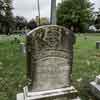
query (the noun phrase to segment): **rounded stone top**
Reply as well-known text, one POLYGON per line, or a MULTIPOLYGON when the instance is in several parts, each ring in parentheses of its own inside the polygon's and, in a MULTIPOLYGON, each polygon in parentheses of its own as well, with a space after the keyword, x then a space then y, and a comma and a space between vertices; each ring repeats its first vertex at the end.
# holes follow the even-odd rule
POLYGON ((71 45, 75 43, 75 37, 73 32, 66 28, 62 26, 56 25, 43 25, 45 26, 41 26, 34 29, 28 33, 27 32, 27 37, 31 37, 31 39, 34 38, 32 39, 37 40, 47 42, 50 47, 55 47, 60 40, 60 42, 67 41, 65 43, 69 41, 71 45))
POLYGON ((43 29, 47 31, 50 30, 48 31, 53 30, 60 32, 59 31, 61 32, 62 30, 66 32, 66 34, 71 34, 72 33, 73 35, 73 32, 69 30, 69 29, 62 26, 56 25, 43 25, 45 26, 40 26, 34 29, 28 33, 27 32, 27 36, 37 31, 38 30, 42 30, 43 29))

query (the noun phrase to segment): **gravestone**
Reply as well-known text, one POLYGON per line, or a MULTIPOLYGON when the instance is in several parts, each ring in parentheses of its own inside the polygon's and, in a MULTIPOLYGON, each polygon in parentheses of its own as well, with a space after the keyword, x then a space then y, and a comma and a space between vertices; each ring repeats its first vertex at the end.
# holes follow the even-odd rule
POLYGON ((93 95, 97 98, 98 98, 98 100, 100 99, 100 75, 96 76, 95 80, 91 82, 90 83, 90 88, 93 95))
POLYGON ((26 53, 26 47, 25 43, 21 42, 20 45, 21 52, 25 55, 26 53))
POLYGON ((100 49, 100 41, 96 41, 96 49, 100 49))
POLYGON ((22 100, 26 100, 67 100, 80 100, 80 98, 78 98, 77 90, 72 86, 71 81, 72 68, 73 58, 73 46, 75 42, 75 37, 73 33, 67 29, 63 27, 56 25, 45 25, 47 26, 42 26, 37 28, 33 30, 27 34, 27 42, 26 46, 27 56, 27 74, 30 81, 31 79, 31 86, 29 90, 29 92, 26 86, 24 89, 24 93, 23 94, 25 99, 22 100))

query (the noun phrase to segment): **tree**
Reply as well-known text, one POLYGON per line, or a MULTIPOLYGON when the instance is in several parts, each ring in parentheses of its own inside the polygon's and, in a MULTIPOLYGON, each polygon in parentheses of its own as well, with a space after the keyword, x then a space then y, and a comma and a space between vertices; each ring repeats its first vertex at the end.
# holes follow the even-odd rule
POLYGON ((39 24, 42 25, 48 25, 49 23, 48 18, 44 17, 39 18, 37 15, 35 20, 38 26, 39 24), (40 24, 39 22, 40 19, 40 24))
POLYGON ((35 20, 38 26, 40 25, 38 24, 43 25, 48 25, 49 23, 49 22, 48 18, 44 17, 39 18, 39 15, 38 17, 37 15, 35 20), (40 21, 40 22, 39 23, 39 21, 40 21))
POLYGON ((48 18, 44 17, 41 17, 40 20, 40 24, 43 25, 48 25, 49 23, 48 18))
POLYGON ((14 25, 12 24, 14 24, 14 20, 12 12, 13 7, 12 9, 12 0, 0 0, 0 32, 2 33, 6 33, 7 34, 12 31, 12 29, 14 25))
POLYGON ((86 26, 86 24, 90 24, 89 23, 92 19, 92 14, 93 6, 92 8, 93 4, 88 0, 63 0, 63 1, 62 3, 58 5, 57 10, 57 22, 59 25, 63 25, 69 28, 72 28, 72 30, 77 31, 82 31, 84 30, 84 26, 86 26))
POLYGON ((4 18, 4 2, 0 0, 0 34, 2 31, 2 25, 4 18))
POLYGON ((27 26, 27 20, 22 16, 16 16, 15 21, 16 30, 18 27, 19 30, 24 29, 25 26, 27 26))
POLYGON ((12 0, 4 0, 4 4, 5 16, 5 21, 6 29, 6 33, 7 35, 10 31, 10 29, 12 29, 14 21, 13 15, 12 12, 13 7, 12 6, 12 0))
POLYGON ((33 29, 37 27, 37 24, 34 19, 31 19, 28 23, 27 27, 32 30, 33 29))
POLYGON ((100 14, 98 14, 96 20, 95 21, 95 25, 97 29, 100 29, 100 14))

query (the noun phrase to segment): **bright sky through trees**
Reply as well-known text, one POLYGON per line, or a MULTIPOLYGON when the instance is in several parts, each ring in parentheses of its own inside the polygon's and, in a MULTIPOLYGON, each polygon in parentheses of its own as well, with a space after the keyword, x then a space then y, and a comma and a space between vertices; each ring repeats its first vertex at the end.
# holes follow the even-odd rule
MULTIPOLYGON (((23 16, 27 18, 28 20, 38 15, 37 10, 37 0, 14 0, 13 2, 14 10, 13 11, 15 16, 19 15, 17 16, 23 16)), ((40 6, 41 12, 41 16, 50 17, 50 8, 51 0, 40 0, 40 6)), ((96 9, 100 7, 100 0, 91 0, 94 4, 95 2, 94 8, 95 6, 95 10, 98 10, 96 9)), ((61 0, 57 0, 57 4, 59 2, 61 2, 61 0)))

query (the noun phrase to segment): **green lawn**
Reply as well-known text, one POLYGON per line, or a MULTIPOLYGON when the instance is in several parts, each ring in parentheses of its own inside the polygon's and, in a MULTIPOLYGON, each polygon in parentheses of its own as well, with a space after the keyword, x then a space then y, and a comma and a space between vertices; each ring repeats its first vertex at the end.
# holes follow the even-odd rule
MULTIPOLYGON (((80 92, 81 97, 82 95, 83 100, 91 100, 90 98, 92 97, 88 96, 90 95, 89 86, 89 82, 95 79, 95 76, 100 74, 100 48, 98 51, 96 48, 96 41, 100 41, 100 36, 98 35, 85 35, 87 36, 82 35, 81 36, 77 36, 77 39, 74 51, 74 58, 73 73, 73 79, 74 83, 80 92)), ((96 100, 94 99, 92 98, 93 100, 96 100)))
MULTIPOLYGON (((23 54, 20 49, 20 45, 19 41, 15 41, 14 38, 15 37, 16 37, 21 41, 25 41, 24 38, 25 37, 17 36, 0 36, 0 100, 15 100, 16 93, 22 91, 22 87, 26 84, 26 58, 23 54)), ((76 36, 77 38, 74 51, 74 56, 73 73, 73 83, 77 88, 79 91, 80 96, 81 94, 82 100, 95 100, 90 96, 89 89, 89 82, 94 79, 96 75, 100 74, 100 50, 97 50, 95 46, 95 42, 100 40, 100 36, 98 35, 85 35, 85 36, 81 34, 80 36, 78 35, 76 36), (86 36, 87 38, 87 39, 85 38, 86 36), (93 99, 90 99, 91 98, 93 99)))
POLYGON ((20 91, 23 86, 21 85, 25 84, 26 74, 26 69, 25 71, 26 67, 25 61, 26 59, 25 55, 24 57, 20 49, 20 45, 19 42, 14 40, 15 37, 19 38, 21 42, 24 39, 18 36, 12 36, 8 37, 2 36, 0 38, 0 100, 15 100, 15 96, 16 96, 15 94, 19 91, 20 91))

